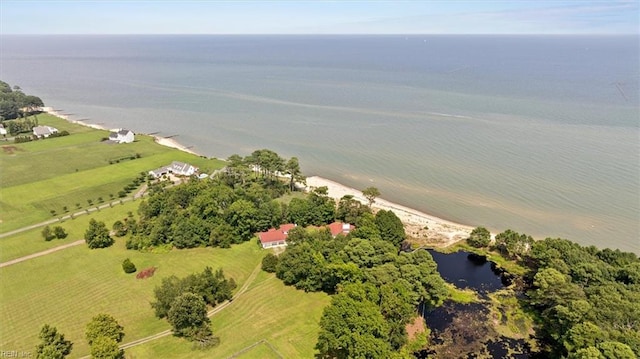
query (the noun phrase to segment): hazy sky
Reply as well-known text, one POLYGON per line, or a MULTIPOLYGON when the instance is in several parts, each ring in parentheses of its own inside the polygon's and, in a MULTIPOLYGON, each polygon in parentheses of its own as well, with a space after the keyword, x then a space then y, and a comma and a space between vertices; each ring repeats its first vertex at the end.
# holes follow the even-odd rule
POLYGON ((578 0, 560 1, 483 1, 479 0, 451 1, 271 1, 102 1, 96 0, 74 1, 60 1, 0 0, 0 33, 5 34, 411 34, 415 33, 426 34, 618 34, 639 33, 639 0, 582 1, 578 0))

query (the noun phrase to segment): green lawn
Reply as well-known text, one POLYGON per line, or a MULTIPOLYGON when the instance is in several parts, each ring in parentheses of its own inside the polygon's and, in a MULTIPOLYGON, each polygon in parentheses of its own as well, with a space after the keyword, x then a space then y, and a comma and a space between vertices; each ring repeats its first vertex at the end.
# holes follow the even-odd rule
POLYGON ((92 219, 105 222, 109 230, 115 221, 125 219, 129 211, 135 214, 141 201, 135 201, 116 205, 112 208, 102 210, 98 212, 91 212, 87 215, 79 215, 72 220, 70 219, 49 225, 50 229, 56 226, 62 226, 68 234, 68 237, 64 239, 55 239, 47 242, 43 238, 41 234, 43 227, 41 227, 27 231, 5 238, 0 239, 0 262, 5 262, 17 258, 83 239, 84 233, 88 227, 88 222, 92 219))
MULTIPOLYGON (((150 303, 153 299, 153 290, 163 278, 174 274, 181 277, 202 270, 206 267, 221 268, 242 287, 266 253, 252 241, 228 249, 210 248, 175 250, 160 254, 125 250, 125 238, 119 238, 113 247, 91 251, 83 244, 9 266, 0 269, 0 349, 34 352, 40 327, 46 323, 54 326, 74 343, 71 359, 88 355, 88 346, 84 338, 85 326, 94 315, 105 312, 113 315, 125 329, 125 343, 170 329, 166 321, 155 318, 150 303), (121 262, 129 257, 139 270, 154 266, 158 268, 154 277, 140 280, 123 272, 121 262)), ((92 207, 99 205, 99 196, 106 203, 139 174, 176 161, 187 162, 199 167, 205 173, 223 167, 223 161, 204 158, 155 144, 150 136, 137 135, 133 144, 111 145, 100 142, 108 133, 73 124, 42 113, 38 118, 40 125, 48 125, 71 132, 70 136, 18 144, 3 142, 1 146, 16 146, 12 151, 0 151, 0 234, 53 218, 50 211, 54 210, 58 217, 87 207, 89 198, 93 201, 92 207), (140 153, 140 159, 114 161, 140 153)), ((127 350, 127 358, 157 358, 161 357, 194 358, 228 357, 261 340, 266 340, 286 358, 312 357, 319 328, 318 323, 324 307, 329 303, 330 297, 323 293, 306 293, 284 285, 272 274, 260 272, 247 291, 211 319, 214 333, 221 337, 221 345, 209 351, 192 351, 191 344, 181 339, 170 336, 127 350)), ((66 239, 46 242, 41 237, 42 227, 0 239, 0 263, 82 239, 91 217, 104 222, 110 228, 115 220, 124 218, 129 211, 135 213, 140 201, 123 204, 50 225, 61 225, 70 234, 66 239)), ((277 354, 267 343, 262 343, 240 354, 241 358, 277 358, 277 354)))
POLYGON ((263 342, 254 347, 247 351, 237 356, 237 358, 244 359, 249 359, 253 358, 258 359, 277 359, 281 358, 269 345, 263 342))
POLYGON ((254 241, 235 246, 230 249, 199 248, 186 250, 175 250, 162 254, 144 253, 126 250, 124 246, 124 239, 118 239, 114 247, 90 251, 84 244, 0 269, 0 348, 22 351, 33 351, 36 344, 39 328, 46 323, 56 326, 69 339, 75 343, 71 357, 79 357, 88 354, 88 347, 84 339, 84 328, 93 315, 103 312, 111 314, 125 327, 125 342, 151 335, 170 328, 166 321, 155 318, 149 303, 153 300, 153 289, 160 283, 162 278, 173 274, 181 276, 200 271, 206 266, 223 269, 226 275, 235 279, 240 287, 260 262, 264 253, 254 241), (120 265, 125 258, 130 258, 139 270, 152 266, 158 267, 154 277, 143 280, 136 279, 135 274, 126 275, 120 265))
MULTIPOLYGON (((314 347, 316 343, 319 330, 319 322, 323 309, 330 303, 330 297, 324 293, 307 293, 285 285, 272 274, 261 272, 246 292, 229 306, 211 318, 214 334, 220 337, 220 346, 205 351, 193 350, 190 342, 174 337, 166 337, 126 350, 126 358, 227 358, 265 338, 285 358, 312 358, 315 353, 314 347)), ((262 344, 251 350, 242 354, 239 358, 265 358, 278 357, 266 345, 262 344)))
POLYGON ((50 115, 39 115, 40 124, 51 125, 62 130, 66 128, 72 135, 20 144, 6 144, 17 148, 11 155, 3 150, 0 154, 0 233, 6 232, 52 218, 52 209, 58 215, 65 213, 64 206, 69 211, 77 210, 77 203, 83 208, 88 206, 87 200, 91 199, 95 206, 100 196, 105 201, 114 196, 141 173, 166 165, 174 161, 181 161, 190 163, 201 168, 202 172, 210 172, 223 166, 223 161, 204 158, 156 144, 151 136, 137 135, 134 144, 107 144, 99 140, 103 137, 108 136, 107 132, 76 125, 50 115), (122 160, 116 164, 115 159, 137 155, 141 158, 122 160))

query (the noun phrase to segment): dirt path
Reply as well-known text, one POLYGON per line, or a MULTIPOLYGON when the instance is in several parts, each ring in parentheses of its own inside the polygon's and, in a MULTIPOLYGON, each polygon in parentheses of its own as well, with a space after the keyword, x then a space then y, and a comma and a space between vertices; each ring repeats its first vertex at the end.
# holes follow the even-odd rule
MULTIPOLYGON (((232 299, 224 302, 217 306, 212 310, 208 311, 207 316, 211 317, 224 309, 233 303, 233 301, 245 293, 253 282, 261 269, 261 264, 258 264, 254 269, 243 285, 233 297, 232 299)), ((142 338, 120 345, 120 348, 124 350, 140 345, 171 335, 172 335, 172 330, 170 329, 142 338)), ((90 358, 90 356, 84 356, 79 359, 86 359, 90 358)))
POLYGON ((146 190, 147 188, 145 183, 140 189, 133 197, 127 197, 120 200, 114 201, 80 211, 57 218, 38 223, 0 234, 0 238, 7 237, 19 233, 59 222, 70 219, 93 212, 97 211, 101 209, 110 208, 119 204, 141 198, 146 195, 146 190))
POLYGON ((0 268, 5 267, 22 262, 27 260, 46 255, 58 251, 85 243, 85 240, 79 240, 74 242, 56 247, 43 251, 32 254, 14 259, 6 262, 0 263, 0 268))

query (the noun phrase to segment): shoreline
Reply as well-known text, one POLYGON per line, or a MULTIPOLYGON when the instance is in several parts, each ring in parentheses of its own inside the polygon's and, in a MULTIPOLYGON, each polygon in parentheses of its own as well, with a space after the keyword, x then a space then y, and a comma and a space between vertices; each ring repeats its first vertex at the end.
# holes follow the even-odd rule
MULTIPOLYGON (((405 230, 408 236, 433 246, 448 246, 467 238, 474 227, 446 220, 430 214, 381 198, 376 198, 371 208, 378 210, 389 210, 395 213, 405 226, 405 230)), ((327 186, 329 196, 337 201, 345 195, 351 195, 362 203, 367 203, 366 199, 359 190, 320 176, 311 176, 306 179, 305 192, 315 187, 327 186)), ((204 156, 171 138, 167 138, 155 135, 149 135, 160 145, 172 148, 198 156, 204 156)), ((51 107, 43 107, 42 111, 72 123, 100 130, 110 131, 110 129, 100 125, 87 123, 72 119, 51 107)))
MULTIPOLYGON (((107 128, 103 126, 96 124, 87 123, 83 121, 75 120, 71 119, 69 116, 62 113, 56 110, 51 107, 43 107, 40 109, 44 112, 57 117, 65 120, 71 123, 95 129, 99 130, 112 131, 112 129, 107 128)), ((155 142, 163 146, 172 148, 176 149, 198 156, 203 157, 203 155, 194 151, 188 147, 181 144, 175 140, 171 138, 167 138, 155 135, 147 135, 153 138, 155 142)), ((139 134, 141 135, 145 135, 147 134, 139 134)), ((137 135, 138 133, 133 132, 137 135)))
MULTIPOLYGON (((437 246, 447 246, 468 238, 474 227, 446 220, 430 214, 399 204, 380 198, 376 198, 371 208, 378 210, 390 210, 399 218, 404 225, 407 235, 418 241, 426 241, 426 244, 437 246)), ((311 176, 306 179, 307 191, 313 188, 325 186, 328 188, 328 195, 337 201, 345 195, 351 195, 357 200, 365 204, 368 202, 361 191, 334 181, 318 176, 311 176)))

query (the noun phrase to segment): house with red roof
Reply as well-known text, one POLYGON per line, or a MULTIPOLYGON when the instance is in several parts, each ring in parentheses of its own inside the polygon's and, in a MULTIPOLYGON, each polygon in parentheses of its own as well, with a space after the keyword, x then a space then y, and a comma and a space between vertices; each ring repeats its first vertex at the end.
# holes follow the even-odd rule
MULTIPOLYGON (((263 248, 281 247, 287 245, 286 239, 290 230, 296 227, 296 224, 288 223, 289 224, 284 224, 277 228, 272 228, 267 231, 256 233, 259 239, 263 248)), ((327 228, 333 237, 335 237, 340 234, 346 235, 356 228, 355 226, 348 223, 334 222, 326 226, 320 227, 311 226, 306 228, 311 228, 318 229, 327 228)))
POLYGON ((330 224, 327 227, 331 233, 332 236, 335 237, 340 234, 346 235, 352 231, 355 227, 354 225, 347 223, 338 222, 334 222, 330 224))
POLYGON ((272 228, 265 232, 260 232, 257 234, 263 248, 269 248, 286 246, 287 245, 286 241, 289 230, 296 227, 296 225, 291 223, 281 225, 279 228, 272 228))

